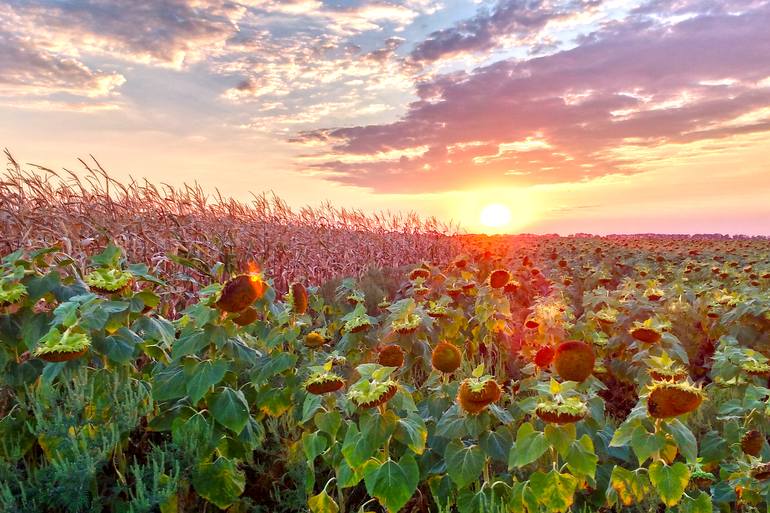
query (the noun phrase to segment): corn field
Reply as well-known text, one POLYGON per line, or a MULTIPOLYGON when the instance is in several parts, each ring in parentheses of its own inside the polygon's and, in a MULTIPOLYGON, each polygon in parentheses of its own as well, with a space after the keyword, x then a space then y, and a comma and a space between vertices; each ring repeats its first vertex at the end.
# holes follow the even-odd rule
POLYGON ((419 261, 446 262, 456 253, 459 242, 452 237, 457 228, 432 218, 423 219, 414 213, 365 213, 324 203, 320 206, 294 209, 274 194, 254 194, 249 203, 206 193, 197 183, 179 188, 131 179, 125 183, 113 178, 92 156, 90 161, 78 159, 84 168, 78 172, 66 169, 58 171, 30 163, 25 169, 6 148, 7 169, 0 181, 0 255, 22 248, 28 249, 57 245, 83 268, 86 258, 111 240, 125 249, 128 260, 146 263, 155 274, 167 280, 177 295, 185 296, 209 273, 208 262, 223 262, 226 274, 243 270, 251 261, 270 272, 278 292, 285 292, 290 282, 297 280, 316 285, 341 276, 359 276, 371 267, 392 268, 419 261))

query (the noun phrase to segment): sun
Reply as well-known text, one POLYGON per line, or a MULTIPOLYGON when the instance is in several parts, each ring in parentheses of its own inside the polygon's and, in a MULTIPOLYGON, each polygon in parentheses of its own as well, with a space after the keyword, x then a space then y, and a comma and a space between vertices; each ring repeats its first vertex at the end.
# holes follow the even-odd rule
POLYGON ((510 224, 512 217, 510 209, 504 205, 498 204, 490 204, 483 208, 480 214, 480 221, 482 225, 493 228, 499 228, 510 224))

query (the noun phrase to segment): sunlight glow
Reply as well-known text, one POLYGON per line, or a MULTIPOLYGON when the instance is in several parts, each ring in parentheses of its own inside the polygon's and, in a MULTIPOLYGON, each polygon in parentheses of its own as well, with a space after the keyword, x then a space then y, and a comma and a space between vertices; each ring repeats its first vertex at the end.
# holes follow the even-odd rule
POLYGON ((509 208, 500 204, 492 204, 485 207, 480 214, 480 220, 481 224, 488 227, 497 228, 510 224, 511 220, 511 212, 509 208))

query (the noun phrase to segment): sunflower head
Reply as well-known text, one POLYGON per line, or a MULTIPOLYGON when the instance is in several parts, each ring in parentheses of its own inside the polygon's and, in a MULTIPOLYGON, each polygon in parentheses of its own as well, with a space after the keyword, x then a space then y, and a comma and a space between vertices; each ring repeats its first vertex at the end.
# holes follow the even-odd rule
POLYGON ((257 310, 252 307, 248 307, 239 313, 233 320, 234 324, 241 326, 245 326, 250 324, 257 320, 258 316, 257 310))
POLYGON ((741 447, 744 453, 755 457, 759 456, 765 439, 764 435, 759 430, 750 430, 744 434, 741 440, 741 447))
POLYGON ((441 372, 449 374, 458 369, 462 361, 462 355, 460 349, 455 346, 455 345, 445 341, 442 341, 433 349, 431 361, 433 368, 441 372))
POLYGON ((323 370, 312 373, 305 383, 305 387, 308 392, 315 395, 320 395, 336 391, 342 388, 345 383, 341 377, 327 370, 323 370))
POLYGON ((85 276, 85 281, 90 288, 100 292, 109 293, 116 292, 131 285, 134 276, 130 273, 116 268, 100 268, 92 271, 85 276))
POLYGON ((670 323, 655 317, 647 319, 643 322, 637 321, 634 322, 629 332, 633 338, 641 342, 650 344, 654 344, 660 341, 664 332, 671 327, 670 323))
POLYGON ((509 282, 510 278, 510 274, 507 270, 503 269, 499 269, 492 271, 489 276, 489 283, 491 288, 498 289, 503 288, 509 282))
POLYGON ((770 377, 770 364, 766 361, 748 360, 741 363, 741 369, 748 374, 752 376, 766 378, 770 377))
POLYGON ((314 331, 307 334, 304 339, 304 345, 309 348, 318 348, 322 346, 327 342, 326 337, 317 331, 314 331))
POLYGON ((308 295, 305 287, 302 283, 296 282, 291 284, 290 288, 291 294, 291 300, 293 312, 298 315, 303 315, 306 313, 308 306, 308 295))
POLYGON ((259 274, 242 274, 234 277, 226 282, 220 292, 219 297, 215 304, 222 311, 231 313, 243 311, 262 296, 264 285, 259 274))
POLYGON ((677 382, 685 380, 689 375, 687 369, 671 358, 665 351, 662 356, 653 356, 647 359, 648 366, 648 372, 654 381, 673 381, 677 382))
POLYGON ((584 381, 592 374, 595 362, 595 355, 592 347, 584 342, 575 340, 572 340, 563 342, 557 346, 554 358, 554 365, 559 376, 564 380, 580 382, 584 381))
POLYGON ((484 410, 491 404, 499 400, 502 391, 498 383, 490 376, 473 377, 465 379, 460 386, 457 399, 463 410, 470 414, 477 414, 484 410))
POLYGON ((27 289, 25 285, 21 283, 8 280, 0 280, 0 306, 4 306, 15 303, 27 296, 27 289))
POLYGON ((361 364, 356 369, 361 378, 349 388, 347 396, 356 406, 366 409, 376 407, 387 403, 396 393, 398 389, 398 385, 396 381, 390 379, 390 375, 395 369, 391 367, 386 367, 376 364, 361 364))
POLYGON ((35 356, 48 361, 67 361, 82 356, 88 349, 91 345, 91 341, 87 334, 79 332, 76 324, 63 332, 54 327, 40 340, 40 343, 33 353, 35 356))
POLYGON ((549 400, 538 403, 535 411, 538 417, 547 422, 555 424, 566 424, 578 422, 584 418, 588 412, 587 406, 578 397, 569 397, 569 398, 558 400, 549 400))
POLYGON ((544 368, 549 367, 553 360, 556 353, 553 347, 547 345, 540 348, 536 353, 534 358, 534 362, 538 368, 544 368))
POLYGON ((758 480, 763 481, 770 479, 770 463, 764 463, 753 466, 750 472, 750 476, 758 480))
POLYGON ((704 398, 704 394, 701 388, 695 386, 685 381, 681 382, 659 381, 653 383, 649 394, 647 398, 647 409, 650 416, 654 418, 673 418, 693 411, 699 407, 704 398))
POLYGON ((391 344, 380 349, 378 356, 378 363, 383 366, 400 368, 404 363, 404 351, 398 344, 391 344))

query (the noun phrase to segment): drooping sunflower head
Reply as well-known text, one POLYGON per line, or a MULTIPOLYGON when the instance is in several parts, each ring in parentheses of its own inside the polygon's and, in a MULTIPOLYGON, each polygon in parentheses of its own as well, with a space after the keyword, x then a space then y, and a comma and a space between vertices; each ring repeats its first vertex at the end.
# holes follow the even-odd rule
POLYGON ((4 306, 18 302, 27 296, 27 289, 25 285, 19 282, 8 280, 0 280, 0 306, 4 306))
POLYGON ((764 463, 753 466, 750 472, 750 476, 760 481, 764 481, 770 479, 770 463, 764 463))
POLYGON ((345 382, 341 377, 329 371, 321 371, 315 372, 306 380, 305 385, 307 391, 315 395, 320 395, 333 392, 343 388, 345 382))
POLYGON ((538 349, 534 357, 534 362, 536 366, 542 369, 550 366, 555 356, 556 352, 554 348, 550 345, 546 345, 538 349))
POLYGON ((109 293, 116 292, 131 285, 134 276, 130 273, 117 268, 100 268, 92 271, 85 276, 85 281, 90 288, 100 292, 109 293))
POLYGON ((701 388, 686 382, 657 381, 652 384, 650 388, 650 392, 647 398, 647 408, 648 412, 651 417, 660 419, 677 417, 693 411, 699 407, 705 397, 701 388))
POLYGON ((689 373, 686 368, 671 358, 665 351, 661 356, 654 356, 650 357, 646 360, 648 364, 648 373, 654 381, 673 381, 677 382, 685 380, 689 377, 689 373))
POLYGON ((392 328, 395 332, 403 335, 413 333, 418 329, 422 322, 422 318, 419 313, 423 310, 418 308, 417 304, 413 298, 406 298, 392 304, 388 309, 390 313, 388 319, 392 328))
POLYGON ((222 311, 231 313, 243 311, 262 296, 264 289, 264 285, 259 275, 255 274, 242 274, 234 277, 227 281, 222 288, 215 304, 222 311))
POLYGON ((240 312, 237 316, 233 318, 233 322, 237 325, 242 326, 246 326, 252 323, 257 320, 258 316, 257 310, 252 307, 247 307, 246 309, 240 312))
POLYGON ((364 409, 373 408, 384 404, 394 397, 398 389, 398 383, 389 377, 395 369, 391 367, 385 367, 378 364, 362 364, 355 368, 361 378, 348 389, 348 398, 357 406, 364 409))
POLYGON ((741 363, 741 370, 748 374, 752 376, 766 378, 770 377, 770 364, 766 361, 759 361, 754 359, 750 359, 745 361, 741 363))
POLYGON ((464 411, 470 414, 477 414, 484 410, 491 404, 499 400, 502 390, 496 381, 490 376, 466 378, 461 384, 458 393, 457 400, 464 411))
POLYGON ((547 422, 555 424, 566 424, 578 422, 584 418, 588 412, 587 406, 578 397, 570 397, 562 400, 549 400, 538 403, 535 411, 538 417, 547 422))
POLYGON ((79 331, 77 325, 67 328, 64 332, 55 327, 50 330, 44 337, 42 337, 38 346, 33 353, 35 356, 45 360, 54 362, 71 360, 83 355, 91 345, 91 341, 87 334, 79 331))
POLYGON ((670 323, 656 318, 650 318, 643 322, 635 321, 629 332, 634 339, 649 344, 654 344, 660 341, 664 332, 670 328, 670 323))
POLYGON ((429 269, 421 266, 416 268, 411 271, 409 275, 409 279, 413 281, 419 278, 423 280, 427 280, 431 274, 429 269))
POLYGON ((755 457, 759 456, 760 453, 765 440, 764 434, 757 430, 749 430, 741 437, 741 447, 744 453, 755 457))
POLYGON ((405 355, 403 350, 398 344, 390 344, 379 350, 378 357, 378 363, 383 366, 400 368, 404 363, 404 359, 405 355))

